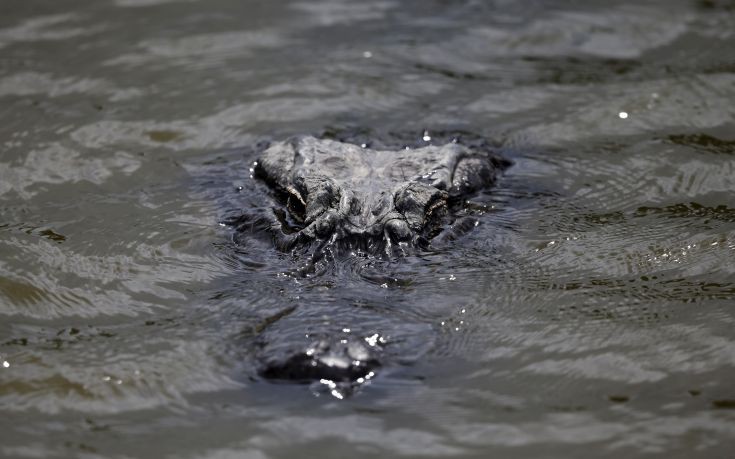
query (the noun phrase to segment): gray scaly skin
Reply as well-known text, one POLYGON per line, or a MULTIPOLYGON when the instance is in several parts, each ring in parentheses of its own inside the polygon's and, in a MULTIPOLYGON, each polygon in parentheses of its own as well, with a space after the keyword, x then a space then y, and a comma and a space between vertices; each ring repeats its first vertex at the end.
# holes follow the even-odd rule
POLYGON ((298 137, 273 144, 262 153, 256 165, 256 174, 284 197, 287 211, 274 220, 273 228, 281 248, 288 249, 298 244, 313 242, 356 244, 376 252, 383 250, 389 254, 394 246, 414 246, 420 240, 429 238, 440 229, 451 202, 493 185, 498 173, 508 163, 488 151, 479 151, 457 143, 392 151, 373 150, 342 142, 305 137, 298 137))

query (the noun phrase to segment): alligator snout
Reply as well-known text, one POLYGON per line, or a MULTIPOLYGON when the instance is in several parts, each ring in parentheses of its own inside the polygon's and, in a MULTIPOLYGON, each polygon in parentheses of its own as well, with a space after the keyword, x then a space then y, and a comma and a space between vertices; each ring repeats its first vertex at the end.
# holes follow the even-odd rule
MULTIPOLYGON (((242 228, 267 230, 280 250, 289 251, 299 248, 315 248, 307 267, 299 272, 310 273, 317 263, 333 253, 369 255, 405 255, 440 234, 442 229, 473 227, 459 211, 472 193, 480 192, 494 183, 497 175, 511 163, 494 154, 486 143, 464 145, 454 138, 443 145, 426 145, 411 149, 379 150, 337 141, 305 136, 273 143, 261 152, 253 170, 255 176, 268 186, 270 198, 262 208, 264 215, 252 224, 244 224, 242 228)), ((258 334, 256 355, 258 375, 269 380, 324 384, 333 392, 338 389, 348 391, 372 379, 382 368, 396 362, 398 352, 405 363, 407 355, 417 352, 417 346, 382 347, 371 339, 329 329, 317 336, 305 331, 306 325, 297 319, 291 328, 280 321, 271 328, 258 334)), ((400 333, 403 343, 409 343, 405 326, 400 333)))
POLYGON ((373 377, 380 365, 375 351, 354 338, 331 341, 324 339, 316 341, 302 349, 288 350, 278 355, 269 355, 262 359, 259 375, 268 379, 307 383, 322 380, 326 380, 335 383, 350 383, 361 384, 373 377))

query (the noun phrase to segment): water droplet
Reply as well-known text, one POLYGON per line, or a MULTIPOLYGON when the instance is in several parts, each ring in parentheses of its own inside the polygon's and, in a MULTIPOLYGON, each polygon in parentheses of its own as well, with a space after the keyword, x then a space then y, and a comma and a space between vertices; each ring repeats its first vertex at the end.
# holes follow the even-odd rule
POLYGON ((363 53, 363 57, 367 59, 371 58, 373 56, 372 52, 368 51, 364 51, 363 53))
POLYGON ((628 113, 624 111, 620 111, 618 115, 620 119, 627 119, 628 117, 628 113))
POLYGON ((4 368, 9 368, 10 364, 8 361, 3 361, 3 364, 2 364, 4 368))
POLYGON ((372 335, 364 338, 366 342, 367 342, 369 346, 374 347, 377 343, 379 338, 379 334, 376 333, 372 335))

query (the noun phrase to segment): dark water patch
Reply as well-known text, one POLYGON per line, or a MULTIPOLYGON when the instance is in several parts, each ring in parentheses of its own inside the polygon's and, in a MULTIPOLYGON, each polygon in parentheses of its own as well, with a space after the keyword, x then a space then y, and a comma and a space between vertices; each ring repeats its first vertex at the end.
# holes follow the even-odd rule
POLYGON ((680 134, 678 135, 670 135, 668 138, 669 141, 676 144, 694 148, 700 151, 721 154, 731 154, 735 153, 735 141, 725 140, 706 134, 680 134))
POLYGON ((156 142, 169 142, 174 141, 184 136, 182 133, 174 131, 150 131, 146 133, 150 139, 156 142))
POLYGON ((40 235, 58 243, 64 242, 67 239, 64 235, 57 233, 52 230, 48 229, 39 232, 40 235))
POLYGON ((0 231, 21 232, 30 235, 37 235, 59 244, 63 243, 66 239, 66 236, 57 232, 50 228, 41 226, 36 226, 29 223, 22 223, 14 224, 8 223, 6 224, 0 225, 0 231))
POLYGON ((631 79, 640 78, 640 75, 629 75, 633 73, 641 73, 642 63, 636 60, 614 59, 608 59, 589 57, 584 58, 572 56, 556 58, 537 56, 527 56, 522 59, 534 65, 536 72, 528 72, 538 79, 533 83, 542 84, 577 85, 584 85, 614 81, 628 78, 631 79))
POLYGON ((719 399, 721 400, 716 400, 712 401, 712 406, 716 409, 735 409, 735 399, 719 399))
POLYGON ((607 397, 611 402, 616 403, 625 403, 629 401, 631 397, 624 395, 611 395, 607 397))
POLYGON ((695 3, 701 8, 708 10, 718 11, 717 10, 731 11, 735 10, 735 3, 729 0, 696 0, 695 3))
POLYGON ((81 345, 82 346, 89 345, 99 338, 111 338, 115 336, 114 332, 107 329, 89 325, 79 325, 65 328, 58 331, 27 327, 14 333, 16 336, 4 342, 0 345, 8 348, 8 352, 12 352, 14 347, 18 346, 22 347, 31 346, 37 349, 52 350, 64 350, 71 346, 81 345))
POLYGON ((27 304, 36 303, 42 300, 48 294, 41 289, 18 280, 16 280, 5 278, 0 278, 0 291, 6 299, 14 303, 23 304, 27 304))
POLYGON ((730 209, 727 205, 709 206, 704 206, 694 201, 689 203, 681 203, 663 207, 642 207, 638 209, 634 215, 637 217, 645 217, 649 215, 658 215, 667 218, 695 218, 701 220, 704 225, 708 224, 711 220, 715 220, 728 223, 735 222, 735 209, 730 209))
POLYGON ((417 70, 434 73, 441 75, 448 78, 459 80, 466 80, 471 81, 489 79, 484 76, 471 73, 460 73, 452 70, 423 63, 418 63, 413 65, 417 70))

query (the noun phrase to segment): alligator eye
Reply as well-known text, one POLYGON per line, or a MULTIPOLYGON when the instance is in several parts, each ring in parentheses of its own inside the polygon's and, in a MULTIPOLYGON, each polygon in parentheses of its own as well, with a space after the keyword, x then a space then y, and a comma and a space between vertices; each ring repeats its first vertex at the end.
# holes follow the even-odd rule
POLYGON ((291 216, 297 221, 302 222, 305 220, 306 208, 305 204, 300 194, 293 188, 290 187, 287 189, 288 195, 286 206, 291 216))
POLYGON ((443 215, 446 205, 447 193, 428 185, 415 182, 412 182, 397 192, 394 199, 396 210, 403 214, 410 228, 417 230, 424 228, 426 222, 434 217, 438 217, 443 215))

